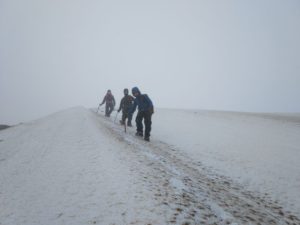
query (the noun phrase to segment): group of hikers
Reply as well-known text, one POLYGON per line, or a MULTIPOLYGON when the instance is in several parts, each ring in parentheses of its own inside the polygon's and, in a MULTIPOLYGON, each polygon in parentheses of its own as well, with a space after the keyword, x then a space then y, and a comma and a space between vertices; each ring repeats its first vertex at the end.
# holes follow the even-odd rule
MULTIPOLYGON (((144 137, 144 141, 150 141, 151 124, 152 124, 151 118, 154 111, 153 103, 147 94, 142 94, 138 87, 133 87, 131 91, 133 96, 129 95, 129 91, 126 87, 124 90, 124 96, 121 100, 118 112, 122 111, 122 118, 119 122, 124 126, 127 118, 127 126, 132 127, 132 122, 131 124, 133 114, 138 106, 138 112, 135 120, 137 128, 136 136, 144 137), (143 119, 144 121, 145 129, 145 133, 143 133, 143 119)), ((115 99, 111 91, 112 90, 108 90, 102 102, 99 106, 100 106, 106 103, 105 114, 106 117, 110 117, 110 115, 114 109, 116 104, 115 99)))

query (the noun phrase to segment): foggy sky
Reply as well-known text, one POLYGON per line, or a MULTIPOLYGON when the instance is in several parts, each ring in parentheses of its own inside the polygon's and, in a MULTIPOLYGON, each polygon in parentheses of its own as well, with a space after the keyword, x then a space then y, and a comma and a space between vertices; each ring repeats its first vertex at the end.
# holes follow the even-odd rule
POLYGON ((74 106, 97 107, 107 90, 111 89, 119 105, 123 89, 137 86, 152 99, 156 107, 272 112, 300 112, 300 1, 296 0, 244 0, 215 0, 170 0, 132 1, 114 0, 0 0, 0 123, 17 123, 39 118, 56 111, 74 106))

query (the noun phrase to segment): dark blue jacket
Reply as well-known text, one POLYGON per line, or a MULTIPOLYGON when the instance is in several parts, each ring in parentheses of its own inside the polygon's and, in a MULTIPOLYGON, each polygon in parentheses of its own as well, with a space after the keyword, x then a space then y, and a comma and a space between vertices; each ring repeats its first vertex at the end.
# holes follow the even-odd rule
POLYGON ((147 94, 140 94, 134 99, 134 103, 131 111, 132 115, 135 111, 137 106, 138 106, 138 111, 151 111, 152 114, 153 112, 153 104, 151 100, 148 96, 147 94))

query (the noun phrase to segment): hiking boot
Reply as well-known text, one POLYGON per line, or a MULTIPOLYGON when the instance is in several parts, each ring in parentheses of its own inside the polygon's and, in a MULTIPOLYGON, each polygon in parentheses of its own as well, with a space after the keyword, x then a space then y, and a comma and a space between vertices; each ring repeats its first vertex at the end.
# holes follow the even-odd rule
POLYGON ((134 135, 138 136, 143 137, 143 133, 141 132, 136 132, 136 134, 134 135))
POLYGON ((150 140, 149 136, 146 136, 145 135, 144 140, 149 142, 150 140))
POLYGON ((124 121, 121 120, 119 121, 121 125, 124 125, 124 121))
POLYGON ((128 128, 129 127, 132 127, 132 124, 131 123, 127 123, 128 128))

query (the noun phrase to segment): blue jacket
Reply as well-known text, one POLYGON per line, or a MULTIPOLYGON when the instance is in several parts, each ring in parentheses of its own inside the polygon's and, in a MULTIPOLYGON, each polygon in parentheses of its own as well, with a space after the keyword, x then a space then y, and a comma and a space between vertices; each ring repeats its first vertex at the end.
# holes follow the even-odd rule
POLYGON ((137 106, 138 106, 138 111, 151 111, 153 114, 153 104, 151 100, 148 96, 147 94, 140 94, 134 99, 134 103, 131 111, 132 115, 135 111, 137 106))

